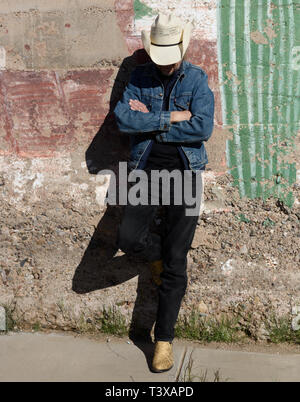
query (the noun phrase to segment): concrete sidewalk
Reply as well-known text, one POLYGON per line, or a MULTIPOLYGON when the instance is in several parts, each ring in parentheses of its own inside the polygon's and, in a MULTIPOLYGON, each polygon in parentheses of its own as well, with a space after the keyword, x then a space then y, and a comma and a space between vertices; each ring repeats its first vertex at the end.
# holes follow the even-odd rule
POLYGON ((12 333, 0 336, 0 382, 32 381, 37 382, 43 381, 50 382, 62 381, 71 382, 109 382, 137 382, 141 381, 152 382, 196 381, 213 381, 218 371, 221 381, 262 381, 266 382, 281 381, 300 381, 300 354, 275 354, 234 351, 206 348, 193 343, 174 341, 175 366, 169 372, 158 374, 152 373, 149 369, 153 349, 152 345, 135 344, 126 339, 113 339, 109 342, 89 339, 70 335, 30 333, 12 333), (192 362, 190 375, 188 368, 192 362))

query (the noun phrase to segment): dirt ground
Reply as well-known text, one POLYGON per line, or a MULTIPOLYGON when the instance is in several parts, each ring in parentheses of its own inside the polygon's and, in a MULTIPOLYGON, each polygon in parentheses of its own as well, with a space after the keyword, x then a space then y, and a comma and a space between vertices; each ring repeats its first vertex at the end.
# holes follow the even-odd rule
MULTIPOLYGON (((93 208, 76 209, 73 203, 60 198, 59 194, 50 194, 47 202, 37 201, 30 210, 19 211, 4 198, 0 199, 2 215, 0 238, 1 242, 0 267, 0 303, 7 307, 15 323, 28 327, 35 325, 39 328, 65 330, 84 330, 89 324, 98 329, 97 319, 102 316, 103 309, 114 308, 132 324, 138 322, 149 327, 153 325, 157 303, 156 286, 152 283, 150 273, 143 263, 132 260, 115 248, 116 231, 122 215, 122 207, 109 207, 104 214, 93 208)), ((263 200, 240 199, 237 188, 232 186, 230 176, 222 174, 212 181, 207 181, 205 188, 205 203, 208 207, 214 203, 222 207, 216 211, 205 208, 200 220, 188 258, 188 269, 189 283, 180 314, 186 315, 195 310, 208 317, 219 317, 224 314, 239 318, 238 325, 256 340, 267 340, 266 323, 274 317, 288 316, 292 319, 292 308, 300 306, 300 228, 299 224, 300 214, 298 201, 293 208, 287 208, 275 199, 263 200)), ((300 199, 300 186, 296 183, 293 189, 296 199, 300 199)))

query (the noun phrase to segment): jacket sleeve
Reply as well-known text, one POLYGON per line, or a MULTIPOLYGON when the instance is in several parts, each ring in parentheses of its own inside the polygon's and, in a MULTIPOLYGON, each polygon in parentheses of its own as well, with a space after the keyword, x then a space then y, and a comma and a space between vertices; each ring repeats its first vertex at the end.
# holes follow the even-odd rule
POLYGON ((187 144, 200 142, 208 140, 212 134, 214 122, 214 95, 208 85, 207 75, 202 71, 202 77, 198 81, 199 83, 194 90, 190 106, 190 112, 192 113, 192 117, 188 120, 176 123, 172 123, 168 131, 156 135, 156 139, 160 142, 174 142, 187 144))
POLYGON ((129 134, 135 134, 170 130, 170 111, 150 112, 146 113, 131 110, 129 104, 129 100, 132 99, 141 101, 141 89, 139 83, 137 68, 131 75, 131 79, 124 92, 121 100, 117 104, 114 110, 114 112, 116 119, 117 125, 120 131, 129 134))

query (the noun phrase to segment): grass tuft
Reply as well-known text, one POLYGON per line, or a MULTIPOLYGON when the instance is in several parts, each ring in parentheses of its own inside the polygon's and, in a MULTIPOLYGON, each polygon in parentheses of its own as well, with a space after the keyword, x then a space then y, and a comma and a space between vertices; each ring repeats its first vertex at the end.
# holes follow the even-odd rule
POLYGON ((32 329, 34 332, 38 332, 41 331, 42 327, 40 322, 37 322, 32 325, 32 329))
POLYGON ((128 335, 128 325, 126 324, 126 320, 124 316, 114 307, 112 309, 111 307, 107 309, 105 307, 102 312, 102 316, 98 319, 97 318, 97 323, 100 324, 102 333, 121 336, 128 335))
POLYGON ((277 344, 280 343, 287 343, 300 344, 300 330, 293 330, 291 323, 290 317, 283 317, 277 318, 273 316, 270 322, 267 326, 267 329, 269 333, 270 338, 270 342, 277 344))
POLYGON ((203 317, 198 313, 193 310, 190 316, 179 317, 175 330, 175 336, 179 338, 184 338, 193 340, 197 340, 205 342, 222 342, 229 343, 236 342, 241 340, 241 335, 237 324, 237 320, 231 319, 225 316, 219 320, 213 319, 208 319, 207 317, 203 317))

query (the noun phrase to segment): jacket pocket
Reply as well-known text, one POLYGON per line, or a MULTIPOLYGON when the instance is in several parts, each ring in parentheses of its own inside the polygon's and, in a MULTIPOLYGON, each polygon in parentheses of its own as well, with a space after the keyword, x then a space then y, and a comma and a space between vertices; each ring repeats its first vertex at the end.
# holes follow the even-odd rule
POLYGON ((182 94, 184 95, 176 96, 174 99, 174 103, 175 107, 180 109, 181 110, 189 110, 191 101, 192 94, 182 94))

